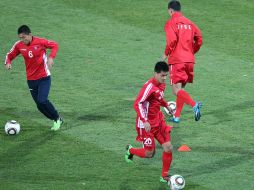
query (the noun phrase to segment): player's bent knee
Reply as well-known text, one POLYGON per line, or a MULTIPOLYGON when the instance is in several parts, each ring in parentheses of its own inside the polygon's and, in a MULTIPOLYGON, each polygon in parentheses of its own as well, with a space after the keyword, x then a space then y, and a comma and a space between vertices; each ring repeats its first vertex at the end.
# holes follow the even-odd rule
POLYGON ((173 95, 177 96, 178 92, 178 91, 182 89, 182 84, 180 83, 176 83, 178 84, 173 84, 172 89, 172 91, 173 95))
POLYGON ((43 106, 47 104, 48 104, 49 101, 47 100, 39 100, 35 103, 37 103, 37 106, 41 107, 39 106, 43 106))
POLYGON ((172 146, 171 142, 166 142, 168 143, 163 144, 163 150, 166 152, 172 152, 173 150, 173 144, 172 146))
POLYGON ((150 150, 148 151, 149 150, 145 151, 146 157, 147 158, 152 158, 155 154, 155 150, 150 150))

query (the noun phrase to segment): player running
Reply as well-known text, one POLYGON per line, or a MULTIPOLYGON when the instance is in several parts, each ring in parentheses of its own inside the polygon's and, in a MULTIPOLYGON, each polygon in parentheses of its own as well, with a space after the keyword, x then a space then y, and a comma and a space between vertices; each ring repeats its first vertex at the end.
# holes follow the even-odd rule
POLYGON ((136 122, 136 126, 140 129, 140 134, 143 144, 143 148, 134 148, 130 145, 126 145, 126 150, 125 159, 128 163, 132 163, 134 155, 143 158, 152 158, 155 153, 155 138, 161 144, 163 148, 162 161, 162 171, 160 179, 161 182, 168 182, 169 178, 168 172, 171 164, 172 158, 172 145, 170 139, 170 132, 172 127, 166 125, 163 114, 160 110, 160 106, 166 107, 170 112, 171 110, 164 98, 164 92, 166 85, 166 81, 168 74, 169 69, 167 63, 163 62, 159 62, 155 64, 154 73, 154 77, 149 80, 144 84, 139 93, 136 99, 134 104, 134 108, 137 114, 136 122))
POLYGON ((181 5, 179 1, 172 0, 168 4, 168 12, 171 17, 171 19, 167 21, 165 25, 166 41, 166 46, 164 54, 162 58, 164 62, 168 56, 169 71, 170 73, 170 82, 173 94, 176 95, 176 111, 172 120, 173 122, 178 123, 180 122, 180 117, 184 104, 190 105, 192 107, 195 114, 195 120, 198 121, 201 116, 200 107, 201 109, 201 102, 195 102, 189 94, 184 88, 187 83, 192 83, 194 76, 194 67, 195 59, 194 54, 198 52, 202 44, 202 36, 199 28, 191 21, 182 15, 181 10, 181 5))
POLYGON ((26 25, 23 25, 18 28, 18 36, 21 40, 16 42, 6 56, 5 64, 5 68, 8 70, 12 68, 11 62, 20 54, 23 56, 25 62, 26 68, 27 81, 30 92, 37 106, 38 110, 48 118, 54 121, 51 130, 55 131, 58 130, 63 122, 56 109, 48 99, 51 84, 50 71, 53 65, 53 60, 56 56, 58 49, 58 45, 56 42, 34 36, 32 36, 30 28, 26 25), (46 49, 52 49, 48 58, 46 53, 46 49))

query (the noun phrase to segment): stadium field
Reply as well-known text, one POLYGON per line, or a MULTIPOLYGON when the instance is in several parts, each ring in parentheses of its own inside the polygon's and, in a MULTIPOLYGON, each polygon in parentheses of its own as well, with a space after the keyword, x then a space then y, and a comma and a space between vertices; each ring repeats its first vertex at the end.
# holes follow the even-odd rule
MULTIPOLYGON (((52 85, 50 98, 66 121, 60 131, 55 132, 49 131, 52 124, 37 111, 26 84, 25 67, 21 56, 14 60, 12 71, 6 71, 3 66, 0 70, 0 127, 0 190, 56 190, 60 189, 113 190, 167 190, 167 186, 159 182, 161 167, 161 149, 158 145, 155 157, 151 159, 135 159, 135 165, 129 165, 124 161, 125 145, 129 143, 136 145, 135 113, 132 107, 134 99, 143 83, 153 75, 153 66, 161 58, 165 45, 164 23, 169 17, 167 13, 167 1, 143 0, 46 0, 42 1, 28 0, 0 0, 1 19, 0 38, 1 49, 0 56, 3 64, 6 54, 17 40, 17 28, 23 24, 29 25, 34 35, 58 41, 60 47, 52 72, 52 85), (5 122, 13 118, 21 124, 21 133, 16 136, 7 136, 4 131, 5 122)), ((195 76, 194 84, 187 86, 187 89, 194 98, 203 102, 202 117, 199 122, 195 122, 190 107, 184 107, 181 126, 172 130, 172 141, 174 148, 171 174, 180 174, 186 179, 186 190, 254 190, 254 143, 253 139, 254 87, 253 55, 254 45, 253 27, 254 13, 254 2, 247 0, 215 0, 211 1, 195 0, 181 0, 184 14, 196 23, 202 31, 204 44, 196 57, 195 76), (193 150, 189 152, 178 152, 176 148, 185 143, 193 150)), ((165 95, 166 100, 175 100, 168 85, 165 95)))

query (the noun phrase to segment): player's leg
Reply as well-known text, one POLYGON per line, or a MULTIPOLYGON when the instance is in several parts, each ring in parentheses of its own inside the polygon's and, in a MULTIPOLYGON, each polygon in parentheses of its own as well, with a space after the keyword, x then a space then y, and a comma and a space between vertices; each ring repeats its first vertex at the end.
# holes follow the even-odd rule
POLYGON ((165 121, 163 119, 160 126, 160 131, 156 134, 155 135, 156 140, 161 144, 163 149, 162 156, 162 171, 160 179, 161 182, 167 182, 169 179, 170 178, 169 171, 171 165, 172 159, 172 153, 173 147, 171 143, 171 141, 170 132, 172 128, 171 126, 167 126, 165 121))
POLYGON ((125 158, 126 162, 131 163, 133 162, 133 159, 134 155, 139 157, 142 158, 146 158, 146 150, 143 148, 135 148, 131 146, 133 145, 128 144, 127 146, 126 144, 126 149, 125 158))
POLYGON ((184 104, 190 105, 193 109, 195 116, 195 120, 197 121, 199 120, 201 116, 201 112, 200 109, 202 105, 201 102, 195 102, 189 94, 188 92, 187 92, 183 89, 182 89, 177 92, 176 107, 176 111, 174 117, 175 118, 180 118, 181 112, 184 104))
POLYGON ((185 72, 185 69, 184 64, 173 64, 175 65, 170 65, 170 83, 173 95, 177 96, 176 97, 176 111, 171 120, 172 121, 176 123, 178 123, 180 122, 180 118, 181 112, 185 102, 184 102, 182 98, 178 96, 178 93, 181 89, 182 91, 182 82, 187 80, 187 76, 185 72))
MULTIPOLYGON (((191 83, 193 82, 194 74, 194 63, 186 63, 185 66, 186 72, 188 76, 188 78, 186 82, 187 83, 191 83)), ((201 109, 200 111, 202 104, 201 102, 195 102, 195 106, 193 103, 188 104, 192 106, 193 110, 195 115, 194 114, 195 121, 198 121, 201 117, 201 109)))
POLYGON ((38 82, 39 84, 38 80, 31 80, 27 81, 29 89, 30 92, 33 99, 37 106, 37 109, 44 115, 48 118, 52 120, 53 119, 49 113, 47 113, 47 111, 41 107, 37 105, 39 104, 37 103, 38 95, 38 82))
POLYGON ((52 119, 53 120, 54 120, 53 126, 51 129, 56 131, 57 130, 60 128, 62 123, 63 123, 62 119, 59 115, 57 111, 53 105, 48 99, 49 91, 50 91, 51 81, 50 77, 46 77, 46 78, 40 80, 40 82, 38 88, 38 105, 42 108, 46 110, 50 115, 52 119))
POLYGON ((201 104, 197 102, 194 101, 188 92, 183 89, 187 82, 192 84, 193 80, 193 70, 194 64, 192 63, 186 63, 184 64, 180 64, 172 65, 172 75, 170 76, 173 94, 176 95, 176 112, 173 117, 172 121, 178 123, 180 120, 181 113, 183 108, 184 104, 190 105, 192 107, 195 114, 195 118, 196 122, 201 116, 200 112, 201 104))
POLYGON ((180 117, 181 112, 184 104, 191 105, 189 106, 193 107, 197 104, 196 103, 192 98, 189 93, 185 91, 182 87, 183 86, 182 83, 172 84, 172 89, 173 93, 177 96, 176 102, 178 102, 178 106, 176 103, 176 110, 175 117, 180 117))
POLYGON ((170 141, 167 142, 163 144, 162 145, 163 149, 162 158, 162 171, 160 181, 163 182, 167 182, 169 179, 170 178, 169 171, 171 165, 172 159, 172 153, 173 147, 170 141))
POLYGON ((171 87, 173 93, 176 97, 176 111, 173 118, 172 119, 173 122, 178 123, 180 122, 180 118, 181 114, 184 104, 184 103, 183 99, 178 96, 177 95, 180 90, 182 90, 182 84, 180 83, 175 83, 177 84, 172 84, 171 87))
POLYGON ((128 163, 132 163, 133 161, 133 157, 134 155, 139 157, 142 158, 152 158, 154 156, 155 152, 155 144, 153 134, 151 132, 147 133, 143 128, 143 134, 142 138, 143 142, 143 147, 141 148, 136 148, 132 147, 129 143, 126 147, 126 150, 125 159, 128 163))
POLYGON ((47 78, 44 78, 39 81, 38 90, 38 96, 37 100, 38 106, 46 110, 51 116, 52 120, 56 120, 55 121, 59 118, 59 115, 57 111, 50 101, 49 102, 48 97, 50 89, 51 82, 50 77, 45 77, 47 78))

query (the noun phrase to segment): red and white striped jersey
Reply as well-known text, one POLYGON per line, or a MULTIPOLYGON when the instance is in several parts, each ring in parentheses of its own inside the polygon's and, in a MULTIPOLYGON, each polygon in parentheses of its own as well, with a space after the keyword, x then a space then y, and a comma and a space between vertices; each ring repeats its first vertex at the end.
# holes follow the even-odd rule
POLYGON ((31 42, 28 46, 21 41, 17 41, 13 46, 6 56, 5 64, 11 64, 11 61, 15 58, 20 54, 23 56, 25 62, 26 68, 27 81, 28 80, 36 80, 50 75, 50 72, 47 65, 47 60, 46 49, 51 49, 51 51, 49 57, 54 58, 55 58, 56 54, 58 50, 58 45, 56 42, 41 38, 33 36, 31 42))
POLYGON ((134 103, 134 108, 137 114, 137 117, 138 127, 143 128, 143 124, 146 120, 150 123, 151 127, 155 127, 159 126, 161 118, 161 114, 163 115, 160 110, 160 106, 167 107, 167 103, 164 98, 164 91, 166 87, 166 84, 162 84, 157 82, 155 78, 152 78, 146 82, 141 89, 134 103))

